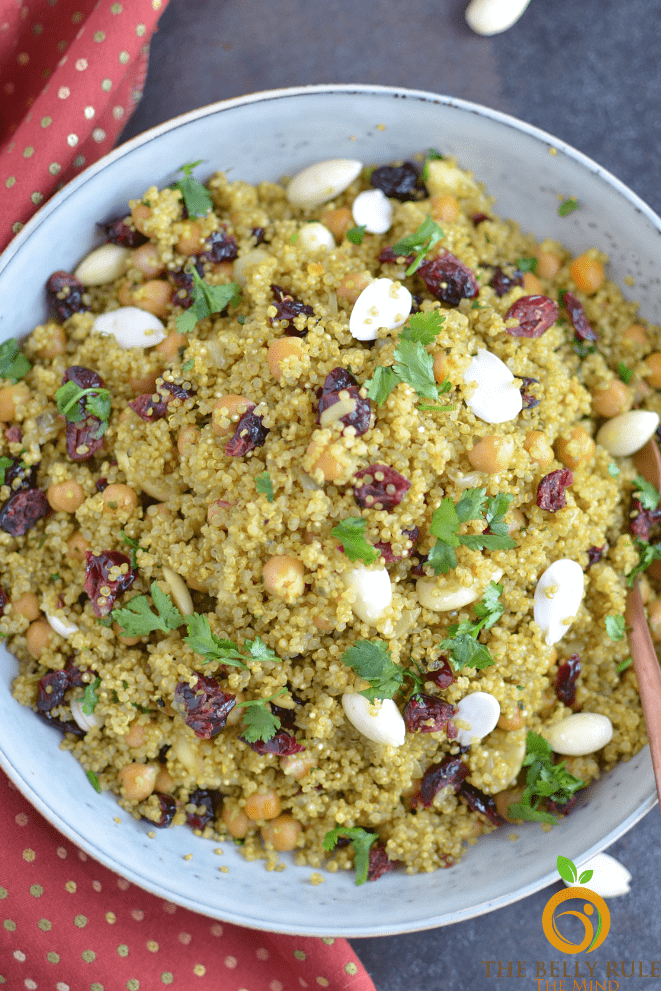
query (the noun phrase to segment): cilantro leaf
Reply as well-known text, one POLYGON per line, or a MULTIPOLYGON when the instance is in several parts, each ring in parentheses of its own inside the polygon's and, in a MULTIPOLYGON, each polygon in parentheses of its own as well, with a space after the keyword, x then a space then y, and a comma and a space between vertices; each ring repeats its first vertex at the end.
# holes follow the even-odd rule
POLYGON ((425 563, 430 565, 433 569, 436 575, 441 573, 445 574, 457 567, 457 560, 455 552, 452 546, 440 540, 438 540, 432 547, 429 552, 425 563))
POLYGON ((253 641, 244 640, 244 647, 249 653, 252 658, 261 662, 276 663, 280 662, 279 656, 258 637, 255 637, 253 641))
POLYGON ((266 698, 247 700, 236 703, 237 707, 244 707, 241 734, 247 742, 253 743, 259 740, 266 742, 271 739, 281 727, 281 720, 267 708, 267 703, 279 696, 285 694, 287 690, 283 687, 273 695, 266 698))
POLYGON ((619 664, 618 664, 616 669, 617 673, 621 673, 625 670, 632 665, 632 657, 630 656, 627 658, 619 664))
POLYGON ((274 502, 275 498, 272 482, 268 471, 263 472, 255 478, 257 492, 266 495, 268 503, 274 502))
POLYGON ((526 785, 520 801, 509 806, 508 813, 511 818, 519 818, 530 821, 554 824, 557 820, 556 816, 542 810, 539 806, 546 797, 559 804, 563 804, 569 800, 576 791, 584 787, 584 782, 567 772, 565 760, 557 764, 553 763, 553 751, 545 739, 532 731, 528 731, 526 742, 526 754, 523 761, 523 766, 528 768, 526 775, 526 785))
POLYGON ((190 359, 182 365, 182 370, 184 373, 188 372, 192 370, 195 364, 195 359, 190 359))
POLYGON ((120 534, 124 543, 130 548, 131 560, 131 565, 134 570, 137 568, 137 550, 145 550, 141 548, 137 539, 130 538, 125 532, 125 531, 121 529, 120 534))
POLYGON ((456 510, 459 521, 463 523, 472 520, 479 519, 484 511, 486 496, 486 489, 481 487, 472 487, 465 490, 456 505, 456 510))
POLYGON ((380 557, 380 551, 376 549, 367 540, 364 535, 364 531, 367 525, 367 521, 359 517, 349 517, 342 520, 331 530, 330 535, 341 542, 343 551, 351 561, 361 560, 369 565, 380 557))
POLYGON ((96 692, 102 682, 98 676, 94 681, 86 685, 86 686, 81 699, 81 706, 82 712, 86 715, 91 715, 94 711, 98 702, 98 696, 96 692))
POLYGON ((429 176, 429 169, 428 165, 429 161, 437 160, 441 160, 445 157, 434 149, 430 148, 424 162, 421 177, 423 182, 428 180, 429 176))
POLYGON ((86 775, 92 786, 97 793, 101 794, 102 790, 98 780, 97 775, 91 770, 86 772, 86 775))
POLYGON ((355 883, 358 887, 367 881, 369 866, 369 852, 371 847, 378 839, 378 834, 366 830, 361 827, 347 827, 337 826, 325 834, 322 844, 325 851, 331 853, 334 849, 340 836, 347 837, 350 841, 353 847, 355 855, 354 863, 355 875, 355 883))
POLYGON ((607 615, 605 618, 605 624, 607 633, 610 639, 616 642, 622 641, 625 636, 625 619, 623 615, 607 615))
POLYGON ((627 587, 632 588, 637 577, 643 572, 655 561, 661 559, 661 543, 652 544, 635 539, 634 544, 639 556, 638 563, 627 576, 627 587))
POLYGON ((146 635, 151 632, 158 630, 166 633, 179 627, 185 623, 185 619, 172 603, 168 595, 162 592, 155 580, 151 586, 150 591, 153 603, 158 612, 158 616, 154 614, 150 607, 148 598, 145 594, 135 597, 124 607, 113 609, 111 616, 119 624, 122 634, 130 637, 146 635))
POLYGON ((181 193, 188 213, 190 217, 204 216, 212 210, 213 204, 209 193, 205 187, 192 176, 193 169, 202 163, 202 159, 199 161, 181 166, 178 170, 184 172, 184 178, 177 181, 173 184, 181 193))
POLYGON ((348 667, 352 668, 358 676, 370 682, 370 688, 359 692, 372 703, 377 699, 393 698, 403 682, 404 674, 403 669, 391 660, 387 644, 378 639, 372 641, 358 640, 342 654, 342 662, 348 667))
POLYGON ((405 273, 407 277, 413 274, 421 265, 426 254, 437 244, 441 241, 444 235, 442 229, 432 220, 431 216, 427 216, 423 222, 416 231, 397 242, 392 248, 393 254, 401 256, 406 256, 412 251, 416 253, 415 259, 407 269, 405 273))
POLYGON ((362 244, 363 239, 366 231, 366 225, 359 225, 346 231, 346 238, 352 243, 358 245, 362 244))
POLYGON ((474 607, 474 612, 479 618, 485 620, 482 627, 484 630, 491 628, 500 617, 504 611, 504 606, 500 603, 499 598, 503 590, 503 585, 491 581, 485 591, 481 602, 477 603, 474 607))
POLYGON ((538 262, 538 258, 534 257, 523 257, 516 260, 516 267, 522 272, 528 272, 535 273, 538 262))
POLYGON ((206 615, 195 613, 185 618, 188 634, 184 639, 191 649, 202 656, 205 664, 213 660, 220 660, 224 664, 248 670, 244 659, 237 646, 233 641, 219 638, 212 632, 209 621, 206 615))
POLYGON ((405 326, 400 333, 400 340, 408 340, 425 345, 433 343, 436 337, 441 330, 446 318, 436 309, 426 313, 420 312, 410 315, 405 326))
POLYGON ((6 469, 11 468, 14 462, 12 458, 2 456, 0 459, 0 485, 5 484, 5 475, 6 469))
POLYGON ((577 209, 579 204, 575 198, 571 197, 562 201, 562 202, 558 208, 558 215, 563 217, 567 215, 577 209))
POLYGON ((437 543, 430 551, 427 562, 433 567, 436 574, 446 573, 457 565, 456 555, 448 550, 461 544, 472 549, 484 549, 491 550, 515 548, 516 543, 509 535, 504 516, 513 497, 502 493, 486 499, 486 488, 470 488, 465 491, 455 506, 449 496, 443 498, 439 507, 433 512, 430 533, 437 538, 437 543), (461 523, 481 518, 483 513, 488 528, 481 534, 459 535, 458 530, 461 523))
POLYGON ((491 666, 495 663, 487 647, 477 641, 477 637, 481 630, 491 628, 500 617, 504 611, 499 599, 503 589, 502 585, 491 581, 485 590, 482 600, 474 606, 474 611, 479 618, 477 622, 465 621, 460 624, 453 624, 448 629, 449 636, 441 642, 440 649, 449 652, 451 662, 456 671, 464 667, 471 667, 482 669, 491 666))
POLYGON ((393 368, 400 381, 405 382, 412 386, 419 396, 430 399, 438 400, 439 396, 433 372, 433 358, 421 343, 401 336, 394 353, 395 362, 393 368))
POLYGON ((620 473, 620 469, 615 462, 611 462, 607 468, 608 472, 613 478, 617 478, 620 473))
POLYGON ((220 313, 231 303, 236 307, 240 300, 240 286, 236 281, 216 286, 212 286, 199 276, 194 265, 185 270, 192 276, 193 280, 191 291, 193 302, 190 308, 177 318, 176 324, 178 332, 187 333, 193 330, 198 321, 210 316, 214 313, 220 313))
POLYGON ((627 367, 627 366, 624 362, 620 361, 617 367, 618 374, 621 380, 624 384, 628 384, 633 376, 634 374, 633 370, 627 367))
POLYGON ((393 367, 378 366, 375 370, 374 376, 369 380, 365 384, 367 392, 367 396, 379 406, 383 404, 395 387, 399 384, 400 380, 393 367))
POLYGON ((639 475, 634 478, 634 489, 643 509, 654 511, 658 506, 661 496, 654 486, 639 475))
POLYGON ((98 418, 100 423, 95 437, 101 437, 107 429, 111 410, 110 394, 108 389, 101 387, 91 387, 84 390, 72 381, 67 381, 55 392, 55 400, 59 411, 68 422, 77 423, 89 416, 94 416, 98 418), (82 400, 82 410, 78 404, 82 400))
POLYGON ((11 338, 0 344, 0 378, 11 379, 14 384, 24 377, 30 370, 31 366, 28 360, 19 349, 18 340, 11 338))
MULTIPOLYGON (((455 505, 451 497, 445 496, 433 514, 430 529, 431 534, 444 543, 454 547, 459 546, 458 529, 461 521, 457 510, 459 504, 455 505)), ((473 516, 468 516, 467 519, 473 519, 473 516)), ((478 491, 473 488, 473 492, 478 491)))

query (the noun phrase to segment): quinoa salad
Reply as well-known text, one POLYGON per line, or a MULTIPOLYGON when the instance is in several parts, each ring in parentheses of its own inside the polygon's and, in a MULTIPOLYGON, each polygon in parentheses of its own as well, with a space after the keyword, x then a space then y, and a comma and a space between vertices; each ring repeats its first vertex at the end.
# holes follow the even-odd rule
MULTIPOLYGON (((487 190, 453 159, 431 149, 410 161, 376 167, 345 158, 319 162, 280 183, 231 181, 221 172, 202 183, 203 163, 184 165, 165 188, 152 187, 99 227, 101 243, 72 272, 55 271, 46 285, 49 317, 25 339, 0 344, 0 636, 19 662, 13 697, 52 727, 52 745, 72 752, 97 792, 108 792, 147 829, 188 827, 203 837, 233 839, 246 857, 279 869, 281 851, 315 868, 354 870, 357 885, 396 869, 415 874, 453 865, 482 834, 525 821, 539 822, 541 835, 571 810, 589 783, 645 746, 646 731, 626 637, 627 590, 638 579, 655 637, 661 638, 661 600, 653 589, 660 494, 639 476, 632 458, 656 433, 661 409, 661 328, 646 323, 607 275, 607 256, 592 248, 575 257, 555 240, 537 241, 512 221, 499 219, 487 190)), ((560 215, 581 206, 566 199, 560 215)))

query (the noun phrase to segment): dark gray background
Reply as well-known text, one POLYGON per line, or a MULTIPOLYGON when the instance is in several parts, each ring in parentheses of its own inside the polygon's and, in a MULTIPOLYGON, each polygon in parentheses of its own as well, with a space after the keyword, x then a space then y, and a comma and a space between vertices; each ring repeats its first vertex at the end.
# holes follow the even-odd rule
MULTIPOLYGON (((151 64, 143 99, 123 135, 123 140, 180 113, 225 98, 275 87, 319 83, 373 83, 425 89, 486 104, 543 128, 594 158, 640 195, 656 210, 661 212, 661 143, 659 50, 661 42, 661 4, 656 0, 533 0, 520 21, 508 32, 487 40, 470 32, 463 19, 466 0, 171 0, 152 43, 151 64)), ((549 888, 512 906, 459 925, 417 934, 353 941, 379 991, 574 991, 573 979, 537 984, 534 962, 564 959, 571 973, 576 958, 555 952, 542 933, 541 912, 553 889, 549 888), (487 978, 483 960, 527 960, 526 977, 487 978)), ((625 863, 634 877, 632 894, 609 901, 612 931, 596 955, 595 980, 603 981, 607 961, 636 961, 636 973, 650 974, 649 960, 661 960, 661 832, 657 808, 608 851, 625 863)), ((659 991, 661 978, 636 976, 619 981, 619 991, 659 991)))

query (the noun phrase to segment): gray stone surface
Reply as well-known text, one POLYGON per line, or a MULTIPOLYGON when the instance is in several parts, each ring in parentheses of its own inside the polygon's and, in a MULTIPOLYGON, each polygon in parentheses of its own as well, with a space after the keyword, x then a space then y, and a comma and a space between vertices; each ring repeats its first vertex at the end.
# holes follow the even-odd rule
MULTIPOLYGON (((152 45, 151 65, 143 100, 125 132, 125 139, 177 114, 220 99, 274 87, 328 82, 392 84, 430 90, 484 103, 546 129, 602 163, 657 210, 661 210, 658 163, 661 159, 659 40, 661 35, 660 4, 654 0, 551 0, 533 0, 521 21, 507 33, 487 40, 471 33, 463 21, 463 0, 171 0, 152 45)), ((440 930, 353 942, 379 991, 576 991, 597 991, 608 986, 607 961, 623 962, 628 976, 633 962, 636 976, 613 977, 609 991, 659 991, 661 978, 650 976, 650 961, 660 960, 661 870, 659 813, 655 810, 610 849, 633 873, 633 893, 609 902, 612 930, 597 952, 575 958, 552 949, 541 928, 542 910, 553 889, 548 889, 500 911, 440 930), (525 976, 507 976, 507 961, 525 961, 525 976), (552 960, 558 961, 557 973, 580 974, 579 980, 551 976, 552 960), (487 977, 486 961, 502 961, 502 977, 495 964, 487 977), (537 960, 547 967, 538 982, 537 960), (586 961, 593 965, 592 986, 586 961)))

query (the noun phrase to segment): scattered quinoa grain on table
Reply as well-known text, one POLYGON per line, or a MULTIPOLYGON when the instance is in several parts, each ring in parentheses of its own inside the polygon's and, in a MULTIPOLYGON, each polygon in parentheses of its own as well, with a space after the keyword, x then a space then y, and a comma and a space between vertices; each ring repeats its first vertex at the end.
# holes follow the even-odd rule
POLYGON ((0 344, 0 633, 21 664, 13 695, 52 727, 52 741, 77 757, 96 791, 114 791, 119 805, 150 828, 186 827, 201 837, 236 841, 246 858, 280 870, 283 851, 312 868, 353 869, 358 885, 394 870, 422 872, 455 865, 467 845, 507 823, 535 820, 545 829, 572 810, 586 785, 646 744, 645 727, 626 637, 626 591, 639 572, 655 639, 661 640, 654 560, 661 558, 659 494, 638 476, 631 456, 656 434, 661 410, 661 329, 645 322, 608 277, 608 257, 591 248, 574 258, 557 240, 538 241, 495 213, 488 191, 453 160, 436 153, 374 168, 344 158, 317 163, 283 184, 230 181, 220 172, 203 185, 186 165, 178 182, 129 202, 126 214, 100 225, 107 240, 71 272, 54 272, 46 288, 49 317, 24 340, 0 344))

